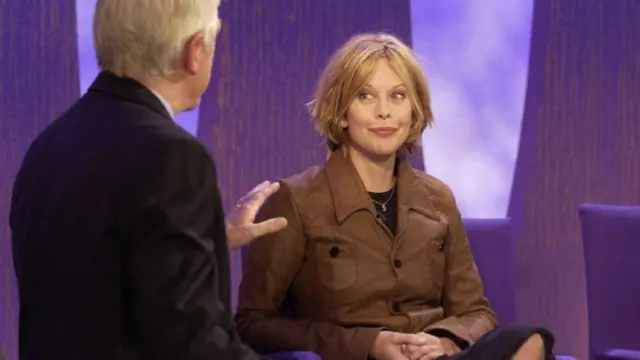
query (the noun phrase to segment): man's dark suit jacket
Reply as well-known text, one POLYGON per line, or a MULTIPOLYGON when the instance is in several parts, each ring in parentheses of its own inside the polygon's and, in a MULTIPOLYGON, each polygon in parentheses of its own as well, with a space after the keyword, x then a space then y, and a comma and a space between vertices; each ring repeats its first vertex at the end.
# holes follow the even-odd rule
POLYGON ((13 237, 13 252, 21 305, 19 338, 20 358, 24 360, 55 359, 103 360, 121 359, 186 360, 258 359, 257 355, 239 342, 231 320, 228 263, 224 218, 213 161, 203 145, 174 122, 160 100, 140 83, 104 72, 99 75, 86 94, 52 124, 31 144, 17 177, 13 193, 10 220, 13 237))

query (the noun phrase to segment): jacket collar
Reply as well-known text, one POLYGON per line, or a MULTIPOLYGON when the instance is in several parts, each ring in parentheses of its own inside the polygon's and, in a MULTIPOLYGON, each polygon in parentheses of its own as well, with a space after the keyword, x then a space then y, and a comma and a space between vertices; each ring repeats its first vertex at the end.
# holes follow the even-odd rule
POLYGON ((137 81, 133 79, 125 77, 119 77, 109 71, 101 71, 89 88, 88 92, 95 92, 104 93, 115 97, 125 101, 136 103, 142 105, 159 114, 163 117, 172 120, 172 117, 163 103, 152 91, 137 81))
MULTIPOLYGON (((349 157, 341 151, 337 150, 331 154, 324 170, 333 201, 337 221, 341 223, 356 211, 365 210, 375 215, 376 211, 367 191, 349 157)), ((427 216, 438 219, 439 218, 430 197, 430 193, 425 182, 412 167, 408 160, 398 160, 397 169, 398 215, 398 235, 402 232, 406 225, 409 210, 418 211, 427 216)))

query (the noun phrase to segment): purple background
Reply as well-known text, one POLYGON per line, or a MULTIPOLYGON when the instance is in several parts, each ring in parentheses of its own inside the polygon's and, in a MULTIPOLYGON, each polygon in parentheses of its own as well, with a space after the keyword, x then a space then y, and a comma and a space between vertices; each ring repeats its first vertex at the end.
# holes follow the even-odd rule
POLYGON ((423 142, 425 164, 429 172, 443 180, 454 190, 463 217, 504 217, 507 211, 518 147, 527 79, 533 0, 468 0, 462 1, 440 0, 413 0, 411 18, 414 49, 420 56, 432 90, 432 103, 436 122, 433 129, 424 133, 423 142))
MULTIPOLYGON (((197 112, 181 115, 177 121, 207 144, 216 158, 226 207, 263 178, 274 180, 324 160, 325 152, 307 117, 303 104, 308 100, 316 79, 331 52, 352 34, 365 31, 392 31, 417 48, 431 82, 437 125, 424 135, 427 170, 452 185, 465 217, 510 216, 516 221, 518 238, 518 320, 548 326, 556 333, 558 352, 586 359, 587 327, 582 252, 576 205, 584 201, 629 204, 640 204, 640 86, 640 2, 633 0, 541 0, 480 2, 384 0, 320 1, 270 2, 246 0, 224 1, 222 31, 211 87, 197 112)), ((0 0, 0 216, 0 344, 9 360, 16 359, 17 303, 11 261, 10 236, 6 221, 13 179, 29 141, 86 89, 96 72, 89 24, 94 1, 0 0)), ((237 284, 240 274, 240 255, 232 253, 233 279, 237 284)), ((424 163, 420 156, 414 162, 421 167, 424 163)))

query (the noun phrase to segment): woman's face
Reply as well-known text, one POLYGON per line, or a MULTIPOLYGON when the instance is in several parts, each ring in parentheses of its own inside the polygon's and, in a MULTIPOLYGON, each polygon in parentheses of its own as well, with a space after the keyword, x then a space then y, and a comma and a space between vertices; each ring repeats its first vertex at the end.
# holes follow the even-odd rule
POLYGON ((380 159, 392 156, 403 146, 409 134, 412 120, 412 107, 407 86, 391 67, 385 58, 377 61, 371 77, 366 85, 349 107, 347 114, 346 124, 349 137, 348 146, 366 156, 380 159))

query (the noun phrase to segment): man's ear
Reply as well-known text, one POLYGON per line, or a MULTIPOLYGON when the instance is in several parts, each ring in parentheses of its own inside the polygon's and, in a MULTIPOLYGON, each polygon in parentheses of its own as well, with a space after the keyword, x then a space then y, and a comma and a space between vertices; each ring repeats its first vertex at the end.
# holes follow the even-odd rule
POLYGON ((201 57, 205 55, 203 50, 205 46, 204 36, 202 32, 198 32, 188 39, 185 45, 184 50, 184 54, 182 60, 182 68, 188 73, 192 75, 196 73, 201 62, 201 57))

